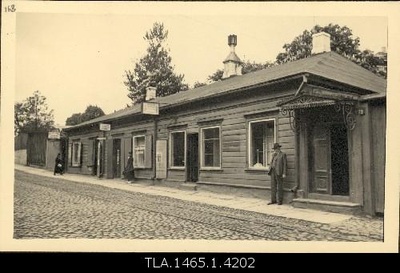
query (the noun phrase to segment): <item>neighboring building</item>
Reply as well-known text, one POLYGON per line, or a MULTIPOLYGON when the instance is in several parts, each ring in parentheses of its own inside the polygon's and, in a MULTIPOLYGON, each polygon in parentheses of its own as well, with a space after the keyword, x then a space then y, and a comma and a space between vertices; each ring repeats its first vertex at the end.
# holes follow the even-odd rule
POLYGON ((314 43, 316 47, 311 57, 240 76, 240 60, 233 51, 238 39, 229 37, 231 53, 224 62, 226 79, 212 84, 164 97, 151 100, 155 115, 143 114, 141 104, 65 129, 69 140, 68 173, 89 174, 107 178, 120 178, 129 151, 133 152, 136 177, 143 179, 155 179, 176 184, 195 182, 198 188, 219 189, 225 192, 240 191, 269 200, 270 178, 267 173, 272 154, 273 143, 279 142, 288 159, 288 174, 285 180, 285 194, 284 201, 298 207, 311 207, 333 211, 365 212, 372 215, 384 212, 385 153, 386 123, 386 80, 357 65, 336 53, 330 51, 330 35, 316 35, 314 43))
POLYGON ((61 127, 57 127, 47 132, 42 131, 32 132, 23 132, 16 136, 14 142, 15 159, 14 160, 15 164, 34 166, 52 170, 54 169, 55 159, 58 153, 61 153, 63 158, 66 160, 66 149, 67 141, 63 134, 61 127))

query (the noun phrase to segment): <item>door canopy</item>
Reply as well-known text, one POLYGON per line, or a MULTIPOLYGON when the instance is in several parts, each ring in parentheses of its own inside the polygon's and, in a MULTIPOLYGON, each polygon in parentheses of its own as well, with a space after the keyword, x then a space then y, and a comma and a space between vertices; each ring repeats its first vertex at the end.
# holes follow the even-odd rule
POLYGON ((306 109, 333 106, 335 111, 343 113, 343 121, 347 128, 351 130, 355 128, 356 123, 355 108, 358 99, 358 95, 350 94, 338 90, 334 90, 308 85, 303 90, 303 92, 298 92, 293 96, 278 103, 277 106, 280 107, 280 112, 285 116, 289 116, 289 119, 292 130, 294 131, 298 128, 301 121, 300 119, 301 113, 306 109))

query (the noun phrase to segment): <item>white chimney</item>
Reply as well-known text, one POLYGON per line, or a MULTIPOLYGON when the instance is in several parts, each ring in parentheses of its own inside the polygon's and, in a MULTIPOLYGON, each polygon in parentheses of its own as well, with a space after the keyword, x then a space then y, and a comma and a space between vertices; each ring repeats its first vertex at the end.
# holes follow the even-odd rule
POLYGON ((228 38, 228 44, 230 47, 231 52, 228 56, 224 61, 224 72, 222 77, 223 79, 228 78, 232 76, 238 75, 242 75, 242 68, 241 63, 242 63, 240 59, 236 54, 235 52, 235 48, 237 44, 237 36, 235 35, 229 35, 228 38))
POLYGON ((330 52, 331 50, 331 38, 330 34, 324 32, 320 32, 312 35, 312 54, 317 54, 325 52, 330 52))

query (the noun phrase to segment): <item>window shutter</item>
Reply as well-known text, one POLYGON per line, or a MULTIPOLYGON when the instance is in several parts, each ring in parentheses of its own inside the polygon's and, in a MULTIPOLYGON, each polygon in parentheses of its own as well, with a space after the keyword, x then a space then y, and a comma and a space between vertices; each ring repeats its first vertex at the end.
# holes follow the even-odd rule
POLYGON ((68 142, 68 165, 71 166, 72 166, 72 142, 68 142))
POLYGON ((152 135, 146 135, 145 140, 145 168, 152 168, 152 158, 153 154, 152 147, 152 135))
POLYGON ((78 166, 81 166, 82 164, 82 155, 83 153, 82 144, 83 143, 79 142, 78 151, 78 166))

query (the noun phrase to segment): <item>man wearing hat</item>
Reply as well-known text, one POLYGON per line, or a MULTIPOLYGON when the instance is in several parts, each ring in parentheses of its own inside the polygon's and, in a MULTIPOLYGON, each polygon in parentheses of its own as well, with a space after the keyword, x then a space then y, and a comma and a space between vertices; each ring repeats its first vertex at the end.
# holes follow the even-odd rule
POLYGON ((268 173, 271 177, 271 202, 268 203, 268 205, 275 204, 281 205, 283 201, 283 180, 286 176, 287 168, 287 158, 285 153, 280 150, 281 146, 279 143, 275 143, 273 149, 274 149, 274 153, 270 164, 270 168, 268 173), (278 203, 277 201, 276 196, 278 192, 278 203))

